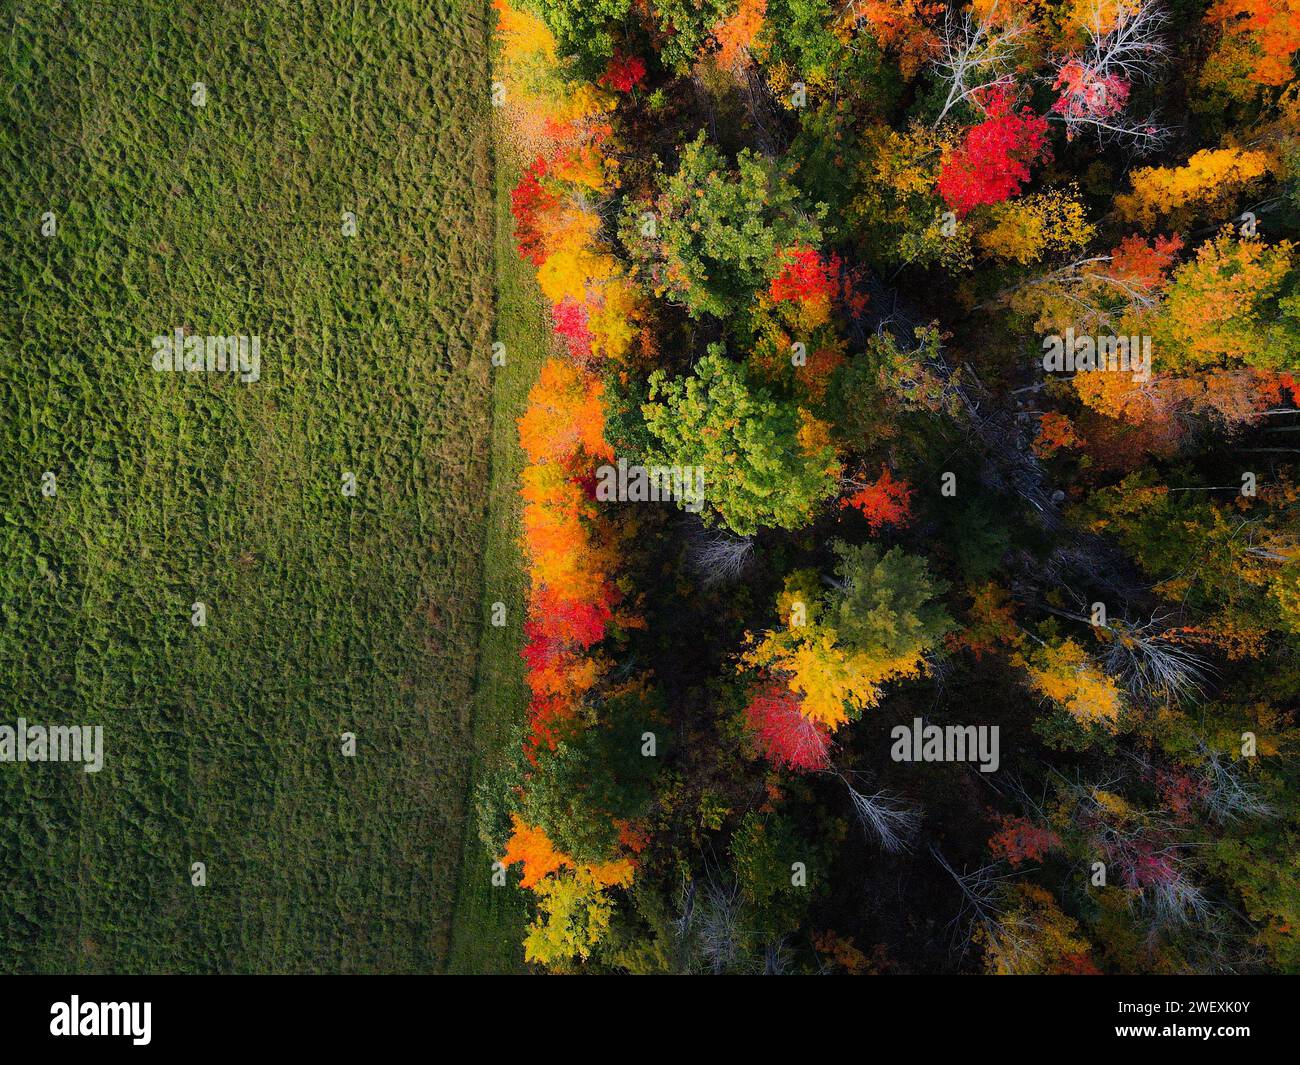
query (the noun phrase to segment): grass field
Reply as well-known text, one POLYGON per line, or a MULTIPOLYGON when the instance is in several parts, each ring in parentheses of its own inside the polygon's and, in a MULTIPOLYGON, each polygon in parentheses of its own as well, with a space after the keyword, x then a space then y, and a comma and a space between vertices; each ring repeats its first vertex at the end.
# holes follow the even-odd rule
MULTIPOLYGON (((506 363, 493 371, 493 432, 488 524, 485 547, 484 616, 489 616, 493 602, 506 605, 506 626, 484 628, 474 715, 474 763, 478 774, 512 753, 520 741, 511 729, 521 721, 529 696, 520 659, 527 581, 518 544, 521 503, 518 493, 523 455, 518 443, 517 419, 523 414, 528 393, 551 346, 552 336, 531 266, 516 254, 509 196, 520 175, 520 164, 498 135, 495 173, 497 312, 495 337, 505 345, 506 363)), ((490 880, 491 860, 476 835, 471 801, 450 961, 452 971, 471 973, 507 972, 523 966, 524 894, 513 886, 493 887, 490 880)))
MULTIPOLYGON (((457 0, 324 0, 239 4, 224 0, 142 0, 129 4, 18 0, 7 8, 2 147, 6 240, 0 379, 3 530, 0 534, 2 722, 103 724, 106 766, 95 775, 70 765, 0 765, 0 969, 23 971, 425 971, 517 965, 518 901, 489 895, 485 857, 477 857, 469 792, 473 755, 497 751, 520 696, 516 654, 521 597, 512 525, 489 521, 485 579, 483 542, 490 445, 493 514, 512 516, 513 416, 527 387, 525 361, 511 362, 490 420, 493 246, 486 5, 457 0), (154 373, 151 340, 179 327, 192 334, 260 336, 261 380, 247 385, 224 373, 154 373), (485 629, 485 601, 511 604, 509 628, 485 629), (466 879, 453 954, 450 922, 463 862, 466 879), (191 885, 191 863, 206 862, 207 886, 191 885), (340 753, 341 733, 357 733, 356 757, 340 753), (356 236, 343 235, 342 212, 356 213, 356 236), (206 605, 206 625, 191 624, 193 603, 206 605), (56 234, 41 235, 45 213, 55 213, 56 234), (343 494, 345 471, 356 475, 356 495, 343 494)), ((503 320, 512 323, 516 281, 504 280, 503 320)))

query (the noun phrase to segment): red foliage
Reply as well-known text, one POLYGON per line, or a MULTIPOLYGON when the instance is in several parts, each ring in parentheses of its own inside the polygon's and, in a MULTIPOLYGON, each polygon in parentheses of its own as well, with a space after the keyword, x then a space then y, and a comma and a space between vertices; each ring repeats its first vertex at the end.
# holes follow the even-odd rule
POLYGON ((523 175, 518 185, 511 193, 511 208, 515 223, 516 238, 519 255, 539 268, 545 260, 546 256, 539 216, 556 208, 559 203, 558 197, 541 183, 549 168, 545 159, 539 156, 523 175))
POLYGON ((872 531, 876 532, 886 525, 905 525, 910 519, 910 498, 912 489, 906 480, 895 481, 888 469, 882 467, 881 475, 875 482, 868 484, 852 495, 841 500, 841 508, 856 507, 864 514, 872 531))
POLYGON ((1069 417, 1059 412, 1047 411, 1041 417, 1037 435, 1032 446, 1035 455, 1043 459, 1050 459, 1061 449, 1078 447, 1085 443, 1084 439, 1079 435, 1069 417))
POLYGON ((1300 403, 1300 384, 1293 375, 1285 372, 1255 371, 1256 409, 1263 410, 1275 407, 1293 407, 1300 403))
POLYGON ((531 764, 536 765, 539 751, 554 750, 563 739, 573 734, 578 720, 577 706, 572 700, 559 696, 544 696, 534 695, 530 702, 527 713, 531 730, 524 743, 525 754, 531 764))
POLYGON ((781 272, 770 282, 769 295, 776 302, 787 300, 803 303, 809 303, 819 299, 828 300, 836 294, 840 264, 839 258, 833 254, 825 261, 817 250, 808 247, 796 247, 783 250, 778 256, 783 262, 781 272))
POLYGON ((1001 829, 991 837, 988 844, 990 852, 995 858, 1004 858, 1014 867, 1027 860, 1041 861, 1048 852, 1061 846, 1061 839, 1047 827, 1038 825, 1024 817, 1002 817, 1001 829))
POLYGON ((1053 974, 1060 975, 1096 976, 1102 975, 1101 971, 1093 962, 1087 954, 1077 952, 1062 955, 1053 968, 1053 974))
POLYGON ((619 843, 624 849, 632 854, 639 854, 644 851, 650 841, 650 834, 647 828, 640 823, 621 819, 614 819, 613 823, 617 831, 619 843))
POLYGON ((1144 840, 1135 840, 1121 854, 1120 866, 1130 887, 1144 888, 1172 882, 1178 879, 1178 872, 1172 855, 1167 848, 1159 848, 1144 840))
POLYGON ((619 92, 627 93, 642 83, 647 73, 646 63, 638 56, 625 56, 616 51, 603 75, 599 78, 599 84, 619 92))
POLYGON ((565 641, 585 649, 604 638, 606 626, 612 619, 612 607, 616 599, 616 590, 611 586, 605 586, 603 598, 597 602, 586 602, 564 599, 548 588, 540 590, 531 605, 531 611, 535 619, 527 622, 525 629, 531 637, 530 628, 548 639, 565 641))
POLYGON ((862 281, 862 271, 860 267, 854 267, 842 271, 841 276, 840 298, 846 312, 853 321, 859 321, 864 316, 868 302, 868 295, 864 292, 860 291, 859 286, 862 281))
POLYGON ((588 326, 588 314, 586 308, 571 297, 566 297, 561 303, 553 305, 551 310, 555 333, 563 339, 571 357, 577 360, 585 360, 591 357, 593 336, 588 326))
POLYGON ((801 703, 797 695, 778 682, 773 682, 755 695, 746 709, 746 720, 763 754, 776 765, 802 772, 825 769, 829 764, 830 733, 824 725, 805 716, 800 709, 801 703))
POLYGON ((1176 771, 1168 772, 1161 770, 1157 772, 1157 785, 1164 801, 1178 822, 1182 823, 1190 820, 1197 806, 1204 800, 1207 788, 1204 781, 1198 780, 1184 772, 1176 771))
POLYGON ((938 192, 960 217, 979 206, 1001 202, 1018 194, 1029 178, 1031 164, 1050 153, 1047 143, 1047 120, 1024 108, 1018 113, 1013 110, 1013 92, 1008 86, 986 92, 981 102, 988 118, 968 129, 961 144, 947 155, 938 179, 938 192))

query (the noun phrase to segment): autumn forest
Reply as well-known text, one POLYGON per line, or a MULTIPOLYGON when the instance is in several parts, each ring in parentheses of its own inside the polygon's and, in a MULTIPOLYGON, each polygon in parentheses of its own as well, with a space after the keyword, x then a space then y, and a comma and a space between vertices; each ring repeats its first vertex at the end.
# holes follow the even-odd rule
POLYGON ((1300 972, 1300 730, 1300 244, 1300 2, 1280 0, 493 0, 492 99, 499 167, 511 167, 508 252, 526 269, 551 330, 517 430, 526 612, 521 647, 527 702, 501 757, 475 783, 471 819, 501 890, 520 892, 523 964, 553 973, 1234 974, 1300 972))

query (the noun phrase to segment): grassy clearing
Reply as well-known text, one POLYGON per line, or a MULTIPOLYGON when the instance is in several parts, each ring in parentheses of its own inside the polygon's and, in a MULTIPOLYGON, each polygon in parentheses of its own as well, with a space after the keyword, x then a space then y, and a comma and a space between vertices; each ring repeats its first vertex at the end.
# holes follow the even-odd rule
MULTIPOLYGON (((492 237, 485 8, 469 0, 298 0, 291 4, 232 4, 227 0, 120 4, 19 0, 5 11, 3 185, 8 243, 0 270, 7 307, 1 340, 0 684, 5 721, 103 724, 107 765, 93 776, 72 765, 0 765, 0 968, 19 971, 436 971, 447 963, 469 776, 489 426, 492 237), (261 381, 247 386, 220 374, 153 373, 151 339, 180 325, 197 334, 261 336, 261 381), (342 732, 358 734, 357 758, 339 754, 342 732), (207 887, 190 886, 194 861, 207 863, 207 887), (342 211, 356 211, 358 235, 341 234, 342 211), (57 236, 39 235, 44 212, 57 213, 57 236), (207 626, 191 626, 191 603, 206 603, 207 626), (41 495, 43 471, 57 475, 57 495, 41 495), (341 493, 343 470, 357 474, 356 496, 341 493), (206 83, 206 107, 190 103, 193 83, 206 83)), ((495 527, 488 561, 497 577, 510 571, 508 535, 495 527)), ((488 688, 509 689, 509 667, 488 666, 488 688)), ((476 749, 492 749, 495 717, 477 730, 476 749)), ((516 638, 490 629, 487 653, 504 662, 498 640, 516 638)))
MULTIPOLYGON (((498 134, 495 176, 497 309, 496 338, 506 345, 506 366, 494 370, 492 456, 484 573, 484 617, 488 617, 494 601, 506 604, 506 626, 484 628, 474 714, 474 760, 476 777, 500 760, 514 756, 520 739, 516 733, 529 698, 519 655, 528 585, 519 545, 521 506, 518 492, 524 456, 518 444, 517 421, 524 411, 527 395, 550 349, 552 336, 532 269, 516 254, 509 195, 520 177, 521 164, 498 134)), ((513 885, 494 888, 489 881, 491 860, 477 836, 471 794, 449 969, 467 973, 507 972, 523 967, 521 943, 526 919, 524 894, 513 885)))

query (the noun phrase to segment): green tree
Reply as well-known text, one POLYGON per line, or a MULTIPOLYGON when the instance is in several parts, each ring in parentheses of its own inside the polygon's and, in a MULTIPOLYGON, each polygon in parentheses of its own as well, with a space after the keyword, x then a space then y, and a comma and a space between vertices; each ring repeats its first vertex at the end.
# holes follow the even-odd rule
POLYGON ((820 219, 826 211, 823 204, 810 213, 801 207, 798 190, 776 166, 747 149, 739 154, 734 169, 705 139, 704 131, 682 150, 678 171, 670 177, 660 177, 659 190, 648 216, 645 201, 630 203, 623 227, 625 241, 634 258, 643 263, 656 289, 682 302, 696 319, 706 313, 725 318, 749 306, 757 292, 780 271, 779 251, 794 246, 817 246, 821 241, 820 219))
POLYGON ((837 566, 838 586, 826 601, 825 620, 837 632, 838 640, 847 647, 881 660, 897 660, 919 656, 937 644, 953 625, 942 605, 932 600, 947 591, 948 583, 930 576, 927 560, 923 556, 907 554, 895 546, 882 555, 874 544, 848 545, 838 541, 833 548, 839 561, 837 566))
POLYGON ((669 752, 668 737, 660 700, 651 693, 636 689, 610 695, 598 708, 599 721, 585 729, 544 758, 528 780, 524 800, 526 821, 541 827, 559 849, 583 862, 600 863, 615 858, 618 844, 618 822, 632 821, 644 815, 652 800, 655 773, 669 752), (655 756, 643 754, 645 732, 654 733, 655 756))
POLYGON ((611 29, 625 18, 631 6, 631 0, 526 0, 524 6, 543 21, 555 36, 560 53, 577 57, 584 72, 596 75, 613 53, 615 48, 611 29))
POLYGON ((650 377, 650 400, 642 408, 647 428, 655 441, 647 460, 654 465, 703 467, 706 513, 721 520, 737 535, 749 535, 765 525, 794 529, 808 523, 817 504, 836 493, 839 470, 834 451, 821 434, 805 431, 816 422, 794 405, 750 384, 746 367, 726 360, 719 345, 712 345, 690 378, 669 379, 661 370, 650 377))
POLYGON ((660 57, 664 63, 678 74, 686 73, 707 45, 712 30, 736 8, 736 0, 654 0, 654 12, 661 30, 665 35, 659 45, 660 57))

